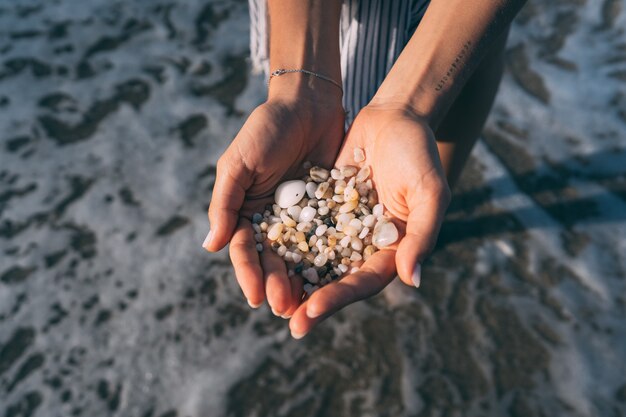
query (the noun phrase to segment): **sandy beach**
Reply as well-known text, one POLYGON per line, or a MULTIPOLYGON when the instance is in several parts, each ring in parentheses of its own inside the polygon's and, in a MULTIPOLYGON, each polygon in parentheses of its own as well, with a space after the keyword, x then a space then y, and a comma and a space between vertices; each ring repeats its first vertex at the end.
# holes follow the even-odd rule
POLYGON ((622 0, 529 1, 514 23, 507 48, 505 77, 487 126, 456 189, 434 254, 424 266, 421 289, 409 288, 397 280, 376 297, 346 308, 299 341, 291 339, 286 321, 273 316, 267 305, 251 311, 236 284, 227 251, 209 255, 200 246, 209 228, 206 213, 215 176, 215 163, 252 109, 266 98, 265 79, 250 72, 247 1, 210 1, 0 0, 0 416, 274 417, 421 416, 626 417, 626 6, 622 0))

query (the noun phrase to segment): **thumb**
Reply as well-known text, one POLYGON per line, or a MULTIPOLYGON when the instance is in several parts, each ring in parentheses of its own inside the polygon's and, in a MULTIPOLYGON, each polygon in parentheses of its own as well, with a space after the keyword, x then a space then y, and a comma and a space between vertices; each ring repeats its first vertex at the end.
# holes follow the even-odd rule
POLYGON ((247 187, 250 185, 250 176, 242 165, 237 163, 232 163, 220 157, 217 166, 216 178, 208 213, 210 225, 210 230, 202 246, 207 250, 213 252, 222 249, 230 240, 233 234, 239 218, 239 212, 243 204, 247 187))
POLYGON ((406 234, 399 243, 395 260, 399 277, 407 285, 419 287, 421 280, 421 265, 434 248, 444 216, 450 200, 450 192, 446 183, 437 186, 428 194, 414 192, 409 205, 409 214, 407 222, 406 234), (425 194, 429 197, 424 198, 425 194))

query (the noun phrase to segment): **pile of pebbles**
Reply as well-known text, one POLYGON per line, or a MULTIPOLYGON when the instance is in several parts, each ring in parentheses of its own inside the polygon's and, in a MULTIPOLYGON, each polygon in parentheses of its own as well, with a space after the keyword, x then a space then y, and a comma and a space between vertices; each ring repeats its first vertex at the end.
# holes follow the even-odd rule
MULTIPOLYGON (((396 242, 399 236, 397 228, 384 213, 384 209, 372 184, 370 166, 346 166, 330 170, 304 163, 304 168, 310 171, 303 179, 283 182, 277 188, 274 196, 275 204, 266 206, 264 213, 255 213, 252 218, 257 250, 263 252, 263 242, 267 240, 271 249, 285 260, 290 278, 299 273, 305 280, 304 289, 307 295, 346 274, 358 271, 359 266, 378 250, 396 242)), ((364 149, 355 148, 354 159, 357 164, 365 161, 364 149)))

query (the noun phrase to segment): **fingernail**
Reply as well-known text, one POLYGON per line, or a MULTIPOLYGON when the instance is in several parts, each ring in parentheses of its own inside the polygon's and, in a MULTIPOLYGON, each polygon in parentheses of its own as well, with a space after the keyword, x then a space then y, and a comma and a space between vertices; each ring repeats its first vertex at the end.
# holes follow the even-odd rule
POLYGON ((281 316, 280 317, 284 319, 288 319, 292 317, 292 315, 290 314, 286 314, 281 316))
POLYGON ((412 281, 416 288, 419 288, 421 281, 421 265, 420 263, 416 263, 413 270, 412 275, 412 281))
POLYGON ((307 317, 311 318, 311 319, 319 317, 321 314, 322 313, 311 308, 311 305, 308 305, 306 311, 306 313, 307 317))
POLYGON ((280 314, 282 313, 277 312, 274 308, 271 308, 272 313, 276 316, 279 317, 283 316, 280 314))
POLYGON ((298 333, 291 330, 291 335, 293 338, 297 340, 302 338, 307 334, 305 333, 298 333))
POLYGON ((248 298, 247 301, 250 307, 256 309, 260 307, 263 303, 264 302, 257 303, 259 304, 253 304, 248 298))
POLYGON ((209 231, 203 242, 202 247, 206 249, 210 243, 212 239, 213 231, 209 231))

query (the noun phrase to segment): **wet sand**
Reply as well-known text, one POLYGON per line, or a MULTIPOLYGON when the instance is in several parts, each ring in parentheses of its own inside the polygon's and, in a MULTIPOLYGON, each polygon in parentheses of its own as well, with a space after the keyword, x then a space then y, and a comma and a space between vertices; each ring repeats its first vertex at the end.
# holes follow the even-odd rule
POLYGON ((267 309, 250 310, 237 287, 227 253, 207 254, 200 246, 207 230, 206 214, 218 158, 254 106, 265 98, 264 80, 249 73, 246 1, 124 2, 63 0, 0 3, 0 416, 110 416, 167 417, 200 416, 626 416, 626 33, 626 11, 621 0, 529 2, 512 28, 506 55, 507 69, 494 111, 457 189, 435 253, 424 268, 422 286, 418 291, 395 282, 378 296, 345 309, 300 341, 291 340, 285 322, 267 309))

